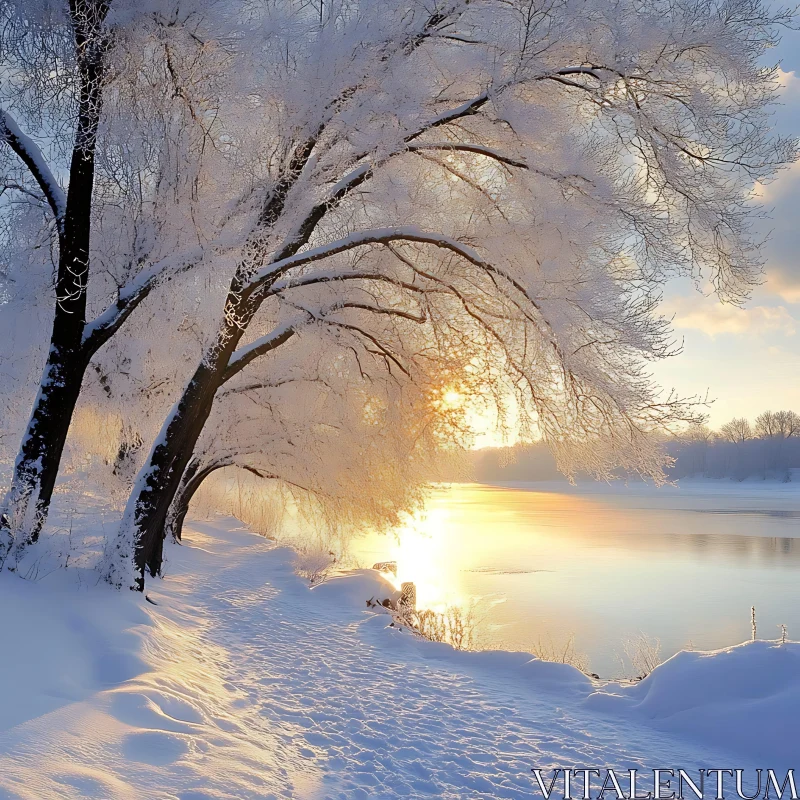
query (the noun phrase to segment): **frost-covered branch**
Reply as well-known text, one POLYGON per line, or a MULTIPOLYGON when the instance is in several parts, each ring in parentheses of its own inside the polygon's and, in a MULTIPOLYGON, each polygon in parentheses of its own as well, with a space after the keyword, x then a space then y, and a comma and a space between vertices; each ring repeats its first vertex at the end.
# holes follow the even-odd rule
POLYGON ((231 379, 255 359, 276 349, 293 337, 299 328, 306 320, 292 320, 278 326, 269 333, 238 349, 231 356, 222 379, 223 383, 231 379))
POLYGON ((10 113, 0 108, 0 137, 13 150, 26 166, 46 198, 58 225, 61 229, 66 208, 66 196, 52 172, 40 148, 30 137, 23 133, 10 113))
POLYGON ((85 326, 83 337, 84 346, 88 353, 94 353, 105 342, 117 332, 142 301, 146 299, 156 284, 167 276, 172 277, 191 268, 203 259, 203 247, 198 247, 176 256, 170 256, 141 271, 128 283, 119 289, 116 301, 85 326))
POLYGON ((346 237, 271 263, 251 276, 249 288, 254 291, 268 281, 283 275, 290 270, 364 246, 374 244, 386 245, 400 241, 428 244, 456 254, 477 266, 488 268, 488 264, 475 250, 447 236, 433 232, 428 232, 414 226, 399 226, 391 228, 381 228, 354 233, 346 237))
POLYGON ((296 289, 301 289, 317 285, 354 281, 373 281, 391 284, 410 292, 421 293, 425 291, 419 286, 403 280, 396 276, 386 274, 381 272, 332 270, 328 271, 319 270, 312 273, 284 279, 271 283, 270 288, 264 296, 273 296, 296 289))
POLYGON ((518 168, 528 169, 527 163, 504 154, 492 148, 478 144, 455 142, 433 142, 429 143, 417 144, 412 143, 408 145, 409 152, 415 152, 433 150, 457 153, 464 152, 483 156, 499 163, 518 168))

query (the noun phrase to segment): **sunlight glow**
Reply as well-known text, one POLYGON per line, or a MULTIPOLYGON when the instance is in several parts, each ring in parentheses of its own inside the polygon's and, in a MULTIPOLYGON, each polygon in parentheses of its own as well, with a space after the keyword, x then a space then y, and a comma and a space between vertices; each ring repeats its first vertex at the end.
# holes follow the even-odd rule
POLYGON ((460 393, 454 390, 447 390, 442 397, 442 402, 445 408, 457 408, 462 405, 464 398, 460 393))
POLYGON ((413 518, 408 524, 397 531, 397 538, 390 547, 387 559, 397 563, 397 586, 406 581, 413 581, 417 588, 417 602, 419 607, 441 610, 448 604, 459 604, 467 599, 460 589, 457 575, 452 574, 447 565, 454 566, 454 555, 451 551, 452 541, 447 534, 452 524, 451 511, 442 505, 434 505, 425 512, 413 518))

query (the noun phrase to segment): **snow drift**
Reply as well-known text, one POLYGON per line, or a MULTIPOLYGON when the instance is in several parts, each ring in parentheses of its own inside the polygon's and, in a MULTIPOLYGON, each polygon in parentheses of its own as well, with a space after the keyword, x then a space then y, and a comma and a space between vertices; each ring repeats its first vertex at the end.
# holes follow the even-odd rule
POLYGON ((311 589, 291 571, 295 554, 224 521, 191 525, 185 546, 169 548, 167 578, 151 586, 152 605, 132 593, 118 593, 88 581, 85 571, 59 571, 34 584, 6 574, 0 581, 0 602, 17 611, 0 622, 0 798, 47 798, 329 798, 528 798, 536 795, 531 768, 595 764, 616 768, 789 766, 798 753, 787 727, 798 711, 800 645, 758 642, 713 653, 680 653, 634 687, 593 681, 569 666, 542 662, 525 653, 459 652, 391 626, 391 616, 368 609, 366 600, 394 591, 382 575, 365 569, 311 589))
POLYGON ((642 683, 614 692, 604 687, 586 698, 586 707, 594 711, 606 711, 644 720, 655 727, 695 740, 725 747, 745 757, 763 759, 766 767, 775 762, 788 765, 796 762, 800 749, 796 737, 796 721, 800 712, 800 643, 755 641, 711 652, 680 652, 658 667, 642 683))

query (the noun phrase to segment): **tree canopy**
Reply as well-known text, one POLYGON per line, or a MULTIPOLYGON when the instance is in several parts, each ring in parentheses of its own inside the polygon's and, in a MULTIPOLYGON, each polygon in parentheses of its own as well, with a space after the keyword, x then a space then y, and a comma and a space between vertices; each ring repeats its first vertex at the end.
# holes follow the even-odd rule
POLYGON ((2 166, 9 201, 3 205, 7 302, 11 314, 23 314, 28 298, 44 289, 52 299, 55 321, 49 345, 33 331, 46 364, 0 525, 0 556, 20 556, 42 526, 78 396, 136 418, 138 473, 117 535, 109 541, 104 570, 113 584, 142 586, 144 570, 160 571, 161 544, 186 487, 213 464, 236 464, 336 499, 339 508, 391 515, 424 479, 409 459, 463 435, 466 420, 441 399, 449 392, 492 405, 494 417, 550 444, 563 468, 608 476, 618 465, 661 480, 667 456, 651 434, 658 428, 699 418, 691 400, 660 391, 647 366, 677 351, 667 320, 657 310, 661 285, 676 274, 708 282, 724 301, 740 302, 759 279, 760 258, 752 190, 796 156, 796 143, 773 135, 769 116, 778 81, 762 59, 791 15, 755 0, 664 0, 597 2, 355 0, 182 3, 37 0, 3 7, 2 166), (57 259, 55 284, 46 265, 57 259))

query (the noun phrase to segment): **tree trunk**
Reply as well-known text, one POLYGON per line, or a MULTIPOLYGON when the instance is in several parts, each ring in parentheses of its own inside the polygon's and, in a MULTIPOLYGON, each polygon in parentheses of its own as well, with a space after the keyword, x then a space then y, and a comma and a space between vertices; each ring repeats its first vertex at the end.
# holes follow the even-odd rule
POLYGON ((136 500, 134 514, 136 541, 134 560, 136 574, 137 588, 142 591, 145 568, 153 578, 161 572, 163 545, 167 515, 180 484, 181 478, 192 455, 205 423, 211 412, 217 382, 212 380, 199 380, 195 377, 167 427, 165 438, 154 448, 136 500))
POLYGON ((79 396, 85 365, 82 355, 51 348, 38 396, 15 465, 12 484, 6 499, 0 525, 0 569, 5 563, 13 544, 17 559, 28 544, 36 541, 46 519, 73 413, 79 396))
POLYGON ((163 545, 169 511, 206 422, 211 413, 216 392, 225 380, 229 361, 250 321, 260 306, 260 298, 243 289, 242 278, 237 272, 226 300, 226 320, 218 334, 219 344, 206 353, 167 419, 133 488, 120 525, 115 545, 106 555, 104 570, 107 581, 119 587, 126 586, 143 592, 145 569, 154 578, 161 572, 163 545))
POLYGON ((83 341, 85 325, 96 145, 102 100, 104 59, 107 43, 103 29, 108 7, 106 0, 70 0, 70 12, 73 22, 79 81, 78 111, 70 166, 69 185, 63 219, 56 219, 59 230, 59 261, 55 292, 55 310, 48 357, 35 405, 16 460, 11 486, 0 514, 0 569, 14 546, 16 560, 28 544, 36 541, 46 519, 70 424, 90 355, 83 341))
MULTIPOLYGON (((168 418, 132 491, 119 530, 115 547, 107 554, 104 572, 108 581, 120 587, 127 582, 133 590, 143 591, 145 569, 155 578, 160 572, 169 511, 203 428, 211 412, 216 391, 225 380, 230 358, 253 317, 263 301, 265 286, 256 289, 248 285, 248 273, 253 264, 262 263, 259 241, 255 241, 233 279, 225 304, 225 322, 219 334, 219 345, 206 355, 168 418), (129 577, 127 564, 132 560, 134 574, 129 577)), ((311 154, 316 140, 312 137, 296 155, 289 175, 268 198, 259 221, 259 229, 270 227, 280 216, 290 189, 311 154)), ((312 212, 313 224, 284 247, 273 259, 278 260, 293 255, 307 242, 316 223, 328 206, 320 203, 312 212)), ((282 339, 276 339, 275 347, 293 334, 288 328, 282 339)))
POLYGON ((114 585, 130 584, 130 588, 143 592, 145 569, 154 578, 161 571, 163 543, 169 511, 203 428, 211 412, 215 393, 222 380, 222 369, 230 354, 230 346, 217 356, 215 366, 201 363, 167 419, 145 465, 135 483, 120 526, 115 547, 107 554, 105 571, 107 579, 114 585), (127 563, 132 559, 133 574, 129 576, 127 563))
POLYGON ((191 501, 205 479, 215 471, 226 465, 221 463, 212 464, 201 468, 201 461, 196 458, 192 458, 185 471, 178 490, 169 510, 166 524, 165 533, 162 540, 170 536, 177 542, 181 542, 183 525, 191 501))

